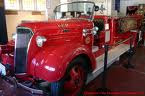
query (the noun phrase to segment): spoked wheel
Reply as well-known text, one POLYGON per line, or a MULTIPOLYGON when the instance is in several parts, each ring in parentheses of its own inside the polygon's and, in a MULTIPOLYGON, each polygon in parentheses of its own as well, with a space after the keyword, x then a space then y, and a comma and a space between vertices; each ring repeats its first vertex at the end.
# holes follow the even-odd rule
POLYGON ((64 83, 64 87, 65 95, 68 96, 72 96, 70 95, 76 96, 80 91, 80 89, 84 84, 85 73, 82 67, 80 66, 82 65, 75 65, 70 71, 64 83))
POLYGON ((75 60, 71 62, 69 66, 63 79, 55 83, 52 83, 51 86, 51 93, 52 95, 50 96, 76 96, 80 95, 78 96, 82 95, 82 93, 86 80, 86 76, 87 78, 85 67, 82 65, 86 63, 85 62, 83 59, 79 58, 80 59, 75 59, 75 60))

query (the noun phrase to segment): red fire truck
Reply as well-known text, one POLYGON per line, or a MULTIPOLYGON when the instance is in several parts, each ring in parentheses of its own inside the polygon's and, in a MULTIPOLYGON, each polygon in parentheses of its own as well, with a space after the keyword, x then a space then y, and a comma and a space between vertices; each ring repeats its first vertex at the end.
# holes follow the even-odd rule
POLYGON ((122 18, 103 16, 94 16, 95 11, 99 9, 93 2, 83 1, 78 2, 74 2, 70 3, 62 4, 56 7, 55 11, 55 19, 43 22, 25 22, 19 25, 18 25, 16 34, 13 36, 15 40, 10 41, 7 45, 1 45, 0 52, 0 70, 2 77, 4 77, 11 80, 15 78, 16 85, 26 89, 33 93, 37 93, 41 94, 46 93, 49 95, 49 93, 53 96, 75 96, 81 93, 85 84, 86 84, 95 78, 103 71, 104 53, 104 45, 107 44, 114 47, 109 47, 108 58, 108 67, 114 62, 123 54, 129 50, 130 46, 130 37, 133 37, 132 41, 133 46, 136 46, 137 35, 140 31, 139 29, 140 25, 139 24, 138 19, 131 17, 122 17, 122 18))

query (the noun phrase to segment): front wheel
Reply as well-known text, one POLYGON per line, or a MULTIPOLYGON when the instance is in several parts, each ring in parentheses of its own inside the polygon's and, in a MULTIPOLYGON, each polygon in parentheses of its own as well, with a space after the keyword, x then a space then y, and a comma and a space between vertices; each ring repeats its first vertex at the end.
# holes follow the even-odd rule
POLYGON ((82 95, 82 91, 84 87, 86 80, 87 76, 86 71, 84 66, 86 62, 81 58, 76 58, 78 59, 73 60, 69 65, 66 71, 66 73, 63 79, 57 82, 51 84, 51 96, 76 96, 80 95, 78 96, 82 95))

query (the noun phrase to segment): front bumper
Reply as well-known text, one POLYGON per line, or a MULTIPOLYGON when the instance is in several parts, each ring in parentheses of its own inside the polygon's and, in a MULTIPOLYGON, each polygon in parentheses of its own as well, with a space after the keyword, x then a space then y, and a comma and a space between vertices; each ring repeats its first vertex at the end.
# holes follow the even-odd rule
POLYGON ((19 80, 16 79, 17 75, 16 77, 12 76, 7 76, 7 71, 5 70, 7 70, 5 66, 1 63, 0 64, 0 77, 5 81, 11 85, 13 85, 15 89, 20 88, 21 88, 31 93, 32 94, 41 95, 45 96, 43 95, 47 94, 47 96, 50 96, 50 93, 49 92, 45 92, 42 90, 40 90, 36 88, 35 89, 27 86, 26 87, 27 83, 26 85, 18 79, 19 80))
POLYGON ((32 94, 38 95, 42 96, 40 95, 45 96, 45 94, 48 96, 50 96, 50 93, 46 92, 48 93, 43 92, 43 90, 36 89, 28 87, 27 86, 23 84, 18 82, 15 77, 5 76, 1 76, 1 78, 11 85, 13 85, 15 89, 20 88, 24 89, 26 91, 31 93, 32 94))

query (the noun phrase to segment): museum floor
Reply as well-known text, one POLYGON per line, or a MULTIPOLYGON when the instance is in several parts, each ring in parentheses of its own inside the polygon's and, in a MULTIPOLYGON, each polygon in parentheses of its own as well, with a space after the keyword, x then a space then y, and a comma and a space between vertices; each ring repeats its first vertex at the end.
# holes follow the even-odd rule
MULTIPOLYGON (((111 89, 112 92, 145 92, 145 47, 138 47, 140 48, 136 48, 136 52, 137 51, 132 60, 132 64, 136 65, 135 66, 135 69, 127 69, 122 66, 122 65, 127 63, 127 59, 124 55, 119 62, 115 62, 109 69, 108 72, 107 85, 109 89, 111 89)), ((14 90, 13 87, 8 84, 4 82, 0 79, 0 96, 36 96, 38 95, 33 95, 21 89, 18 89, 14 90)), ((85 92, 95 92, 97 88, 99 88, 101 85, 100 80, 101 82, 101 75, 96 78, 96 79, 89 83, 86 87, 85 92)), ((136 94, 132 95, 112 95, 115 96, 145 96, 145 94, 143 95, 136 94)), ((95 95, 85 95, 88 96, 97 96, 95 95)))

